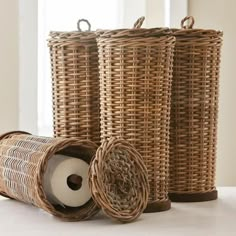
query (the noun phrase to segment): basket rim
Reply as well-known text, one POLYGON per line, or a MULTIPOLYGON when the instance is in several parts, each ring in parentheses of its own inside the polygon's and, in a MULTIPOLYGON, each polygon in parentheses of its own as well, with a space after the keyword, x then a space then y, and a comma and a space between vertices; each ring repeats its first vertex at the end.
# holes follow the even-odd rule
POLYGON ((196 36, 201 37, 218 36, 223 36, 223 31, 219 30, 209 29, 203 29, 197 28, 193 29, 175 28, 170 28, 172 35, 176 36, 180 36, 185 35, 187 37, 191 37, 196 36))
MULTIPOLYGON (((45 172, 45 168, 50 157, 51 157, 56 153, 61 151, 64 149, 71 147, 82 147, 93 148, 94 150, 94 154, 95 154, 97 146, 96 144, 90 141, 86 140, 80 140, 77 138, 68 138, 64 139, 62 138, 58 138, 62 140, 55 144, 44 153, 44 157, 41 163, 40 168, 37 174, 37 178, 39 183, 39 186, 43 186, 42 183, 43 176, 45 172)), ((54 215, 63 219, 72 220, 77 220, 86 219, 86 216, 87 212, 85 215, 75 214, 65 214, 58 210, 48 201, 45 193, 43 187, 41 188, 37 188, 37 193, 43 203, 43 208, 50 213, 54 215)), ((87 217, 91 217, 92 215, 97 213, 100 210, 94 202, 90 202, 91 205, 89 206, 88 211, 92 211, 89 213, 87 217)), ((94 156, 91 156, 91 161, 93 157, 94 156)))
POLYGON ((167 27, 160 27, 158 28, 134 28, 130 29, 126 28, 121 29, 109 30, 96 30, 95 33, 98 36, 96 37, 105 38, 121 38, 125 37, 129 38, 138 37, 148 37, 159 36, 170 35, 171 33, 170 29, 167 27))
POLYGON ((145 210, 148 200, 149 189, 148 176, 147 170, 145 165, 140 154, 130 143, 119 137, 113 137, 109 139, 104 141, 97 150, 94 158, 91 163, 89 171, 89 183, 92 194, 94 200, 101 208, 106 215, 111 218, 118 220, 122 222, 129 222, 134 220, 139 217, 141 213, 145 210), (116 209, 114 207, 108 199, 110 198, 107 195, 109 191, 107 192, 103 189, 102 175, 108 174, 102 172, 102 165, 104 165, 110 154, 116 150, 122 150, 127 152, 130 156, 129 162, 134 164, 129 168, 134 168, 139 171, 143 170, 142 173, 142 183, 140 183, 142 186, 142 195, 143 201, 141 204, 140 198, 137 208, 131 212, 123 213, 116 209))
POLYGON ((72 39, 92 39, 96 38, 96 36, 95 31, 86 31, 82 32, 78 31, 50 31, 49 33, 49 37, 48 41, 57 39, 55 40, 72 39))

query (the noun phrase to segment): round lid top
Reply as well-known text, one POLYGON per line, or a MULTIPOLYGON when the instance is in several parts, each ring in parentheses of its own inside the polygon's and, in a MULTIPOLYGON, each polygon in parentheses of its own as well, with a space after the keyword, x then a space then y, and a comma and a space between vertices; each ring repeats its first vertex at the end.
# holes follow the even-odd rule
POLYGON ((96 42, 96 36, 95 32, 91 31, 91 25, 89 21, 85 19, 79 19, 77 23, 77 31, 52 31, 50 32, 48 42, 49 42, 49 46, 57 46, 57 44, 64 43, 68 43, 77 41, 81 42, 85 41, 84 42, 92 41, 96 42))
POLYGON ((134 147, 122 139, 112 138, 110 140, 104 141, 98 149, 94 158, 90 166, 89 175, 89 183, 93 199, 102 209, 104 213, 110 217, 118 220, 122 222, 129 222, 135 220, 143 212, 147 205, 148 200, 149 188, 147 170, 140 155, 134 147))
POLYGON ((220 31, 215 30, 211 29, 202 29, 194 28, 195 20, 193 16, 187 16, 181 20, 181 27, 180 29, 176 29, 176 28, 170 30, 172 31, 174 36, 183 36, 191 38, 192 37, 204 38, 208 37, 222 37, 223 33, 220 31))
POLYGON ((141 17, 134 23, 133 28, 129 29, 125 29, 105 30, 97 30, 96 33, 99 39, 100 38, 119 38, 126 38, 149 37, 156 37, 170 35, 171 32, 170 32, 169 28, 165 27, 159 28, 151 28, 149 29, 145 28, 141 28, 142 25, 145 19, 145 17, 141 17))

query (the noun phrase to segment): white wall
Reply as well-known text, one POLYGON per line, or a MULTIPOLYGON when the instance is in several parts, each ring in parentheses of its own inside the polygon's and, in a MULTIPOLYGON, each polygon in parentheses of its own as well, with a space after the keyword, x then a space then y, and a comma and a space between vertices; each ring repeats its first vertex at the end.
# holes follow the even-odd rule
POLYGON ((170 10, 169 21, 169 23, 170 27, 175 28, 179 28, 180 26, 181 20, 187 15, 188 11, 188 0, 166 0, 165 2, 167 6, 169 1, 170 10))
POLYGON ((145 16, 145 20, 143 24, 142 23, 142 27, 152 28, 153 27, 158 27, 167 26, 166 17, 166 12, 170 9, 165 9, 169 6, 173 6, 173 2, 181 1, 181 5, 180 8, 182 8, 182 2, 184 2, 187 0, 123 0, 121 1, 120 1, 122 9, 123 10, 121 18, 122 18, 122 25, 127 28, 132 27, 134 23, 139 17, 144 16, 145 16), (167 1, 170 4, 166 4, 167 1))
POLYGON ((161 0, 146 0, 146 26, 151 28, 154 27, 158 27, 165 26, 165 12, 166 14, 165 7, 165 1, 161 0))
MULTIPOLYGON (((123 13, 121 17, 122 28, 123 27, 127 28, 129 27, 133 27, 134 23, 139 17, 144 16, 145 16, 146 6, 146 0, 126 0, 122 0, 120 6, 122 9, 123 7, 123 13), (137 3, 138 1, 138 5, 137 3)), ((143 25, 144 27, 146 24, 146 22, 144 22, 143 25)))
POLYGON ((2 28, 0 40, 0 111, 0 134, 8 131, 22 129, 33 133, 37 133, 37 1, 35 0, 0 0, 0 20, 2 28))
POLYGON ((18 0, 12 0, 9 1, 5 0, 0 0, 0 18, 1 26, 0 49, 0 112, 0 134, 7 131, 12 130, 18 129, 18 84, 18 72, 19 68, 18 63, 18 15, 18 0))
MULTIPOLYGON (((19 20, 18 18, 19 26, 19 129, 30 132, 30 133, 37 134, 38 127, 37 120, 38 116, 37 101, 37 89, 38 85, 37 70, 37 43, 38 21, 37 16, 38 6, 38 0, 19 0, 19 20)), ((7 0, 4 2, 8 2, 7 0)))
POLYGON ((220 102, 219 121, 218 144, 217 178, 218 185, 236 185, 236 126, 236 77, 235 79, 236 62, 235 58, 236 52, 236 31, 235 29, 236 15, 235 11, 236 7, 236 0, 189 0, 189 14, 195 17, 195 28, 210 28, 222 30, 224 33, 223 42, 221 70, 220 83, 220 102))

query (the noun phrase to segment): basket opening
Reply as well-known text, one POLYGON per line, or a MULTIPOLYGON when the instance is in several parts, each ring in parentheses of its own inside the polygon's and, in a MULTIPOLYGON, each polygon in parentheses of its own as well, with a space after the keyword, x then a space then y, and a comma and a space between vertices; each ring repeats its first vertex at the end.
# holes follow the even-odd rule
MULTIPOLYGON (((81 219, 86 218, 87 211, 89 212, 92 208, 95 214, 97 208, 92 198, 85 203, 85 204, 81 206, 75 207, 66 206, 66 205, 62 206, 57 204, 52 204, 55 211, 59 213, 65 215, 62 217, 66 218, 70 216, 71 217, 75 217, 76 219, 81 217, 81 219)), ((81 159, 90 164, 90 163, 96 152, 96 147, 92 148, 90 145, 83 144, 81 145, 74 145, 68 146, 62 149, 55 153, 56 154, 60 154, 81 159)), ((83 179, 80 175, 73 174, 67 177, 67 183, 68 187, 74 191, 78 190, 82 187, 83 179)))
POLYGON ((56 152, 56 154, 60 154, 69 156, 81 159, 90 164, 91 161, 95 154, 96 150, 93 149, 85 146, 70 146, 63 149, 58 152, 56 152))

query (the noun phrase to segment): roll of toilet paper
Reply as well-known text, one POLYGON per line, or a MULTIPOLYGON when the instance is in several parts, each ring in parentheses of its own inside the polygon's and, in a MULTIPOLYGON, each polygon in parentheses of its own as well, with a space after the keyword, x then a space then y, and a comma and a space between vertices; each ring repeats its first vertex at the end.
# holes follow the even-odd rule
POLYGON ((43 185, 46 196, 48 200, 51 204, 55 204, 60 205, 64 207, 68 206, 71 207, 78 207, 83 205, 91 199, 91 193, 88 184, 88 173, 89 165, 84 161, 80 159, 58 154, 55 154, 49 161, 45 171, 43 185))

